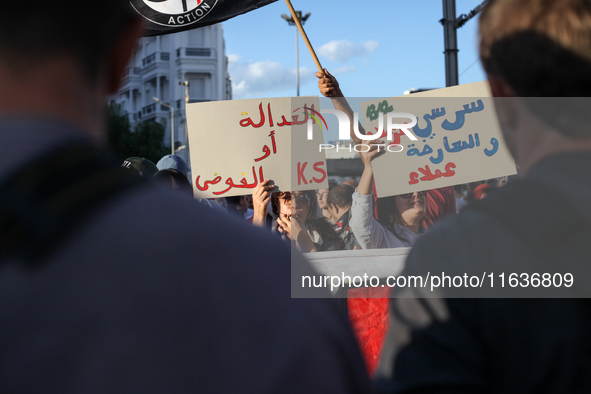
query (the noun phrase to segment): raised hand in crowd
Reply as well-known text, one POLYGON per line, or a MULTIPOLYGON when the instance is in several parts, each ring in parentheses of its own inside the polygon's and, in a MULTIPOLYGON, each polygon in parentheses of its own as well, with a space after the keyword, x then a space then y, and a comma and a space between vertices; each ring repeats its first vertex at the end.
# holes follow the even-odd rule
POLYGON ((323 72, 316 72, 316 76, 319 78, 318 82, 318 86, 321 93, 326 97, 332 98, 335 97, 345 97, 340 89, 339 84, 335 77, 325 68, 323 72))
POLYGON ((271 192, 275 186, 271 185, 271 181, 267 179, 257 185, 252 195, 252 199, 253 207, 254 212, 252 222, 253 225, 261 227, 265 227, 267 214, 268 214, 268 206, 271 200, 271 192))
POLYGON ((384 152, 385 147, 383 140, 379 140, 367 141, 365 140, 361 143, 369 146, 369 150, 366 152, 359 152, 362 161, 364 165, 364 169, 360 180, 358 185, 357 190, 360 195, 367 195, 371 194, 372 190, 373 178, 373 173, 372 162, 373 158, 380 154, 384 152))
MULTIPOLYGON (((326 97, 331 98, 335 109, 342 111, 348 116, 351 127, 350 130, 350 135, 355 144, 361 144, 361 139, 355 135, 353 128, 354 122, 354 113, 352 109, 343 94, 335 77, 325 68, 323 72, 316 72, 316 76, 319 78, 318 83, 319 91, 326 97)), ((359 122, 358 129, 361 134, 366 134, 363 127, 359 122)))

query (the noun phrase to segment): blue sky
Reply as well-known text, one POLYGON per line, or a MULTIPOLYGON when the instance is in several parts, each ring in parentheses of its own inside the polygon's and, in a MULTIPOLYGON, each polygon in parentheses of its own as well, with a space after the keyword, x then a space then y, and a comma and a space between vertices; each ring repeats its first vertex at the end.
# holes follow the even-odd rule
MULTIPOLYGON (((345 95, 349 97, 389 97, 399 95, 411 88, 436 88, 445 87, 444 43, 443 28, 439 21, 443 17, 442 0, 376 0, 364 1, 342 0, 291 0, 295 9, 311 15, 304 27, 322 65, 336 76, 345 95)), ((230 60, 229 71, 233 81, 233 99, 296 96, 295 60, 295 26, 290 26, 281 18, 281 14, 290 14, 284 0, 279 1, 223 23, 227 54, 230 60)), ((460 84, 482 81, 486 77, 478 60, 477 41, 477 16, 458 30, 460 84)), ((300 65, 300 95, 318 95, 315 65, 300 35, 299 41, 300 65)), ((480 4, 483 0, 456 0, 456 15, 468 13, 480 4)))

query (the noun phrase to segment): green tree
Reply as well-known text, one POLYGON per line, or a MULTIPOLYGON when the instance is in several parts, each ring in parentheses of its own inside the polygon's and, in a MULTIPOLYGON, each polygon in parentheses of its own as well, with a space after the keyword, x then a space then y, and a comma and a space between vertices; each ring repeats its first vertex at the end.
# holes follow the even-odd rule
POLYGON ((144 121, 137 124, 134 131, 132 133, 128 113, 123 110, 122 106, 116 103, 109 105, 108 124, 107 122, 108 134, 108 145, 122 161, 126 158, 131 157, 143 157, 157 164, 161 157, 169 153, 169 148, 163 145, 164 132, 164 126, 155 121, 144 121))
POLYGON ((138 123, 135 128, 135 132, 131 134, 135 136, 134 146, 135 146, 137 152, 137 156, 146 158, 156 163, 165 155, 170 152, 170 148, 163 146, 163 141, 165 133, 164 126, 158 122, 149 120, 138 123))

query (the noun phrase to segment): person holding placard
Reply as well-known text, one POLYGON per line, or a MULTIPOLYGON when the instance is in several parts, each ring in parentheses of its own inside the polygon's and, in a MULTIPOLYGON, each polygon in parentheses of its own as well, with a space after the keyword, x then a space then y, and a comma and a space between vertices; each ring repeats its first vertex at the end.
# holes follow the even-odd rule
MULTIPOLYGON (((354 194, 351 209, 351 218, 349 224, 357 240, 364 249, 411 247, 419 237, 425 232, 422 223, 426 211, 425 192, 418 192, 405 194, 381 200, 385 203, 391 203, 380 212, 380 222, 373 217, 373 201, 372 188, 373 178, 372 159, 380 153, 376 145, 370 145, 368 152, 359 152, 364 165, 364 169, 358 186, 354 194)), ((383 141, 377 140, 374 144, 381 144, 383 141)), ((370 144, 370 141, 363 141, 364 144, 370 144)))
POLYGON ((264 228, 264 220, 269 202, 272 204, 272 210, 277 220, 272 230, 281 234, 283 238, 291 240, 300 251, 305 253, 323 251, 340 250, 344 249, 344 242, 329 223, 321 214, 318 205, 315 191, 281 192, 271 193, 274 188, 269 180, 265 180, 256 187, 253 194, 253 205, 254 209, 253 224, 264 228))
MULTIPOLYGON (((426 195, 425 213, 422 224, 424 228, 429 228, 442 218, 456 213, 455 200, 452 186, 435 189, 427 190, 426 195)), ((316 72, 319 90, 325 97, 331 98, 334 107, 347 115, 350 122, 350 137, 355 145, 360 145, 365 143, 355 133, 353 129, 354 125, 354 113, 339 86, 337 79, 325 69, 323 72, 316 72)), ((387 220, 390 218, 379 218, 375 193, 375 186, 372 182, 372 189, 374 193, 374 202, 376 202, 376 207, 375 216, 380 220, 387 220)), ((361 134, 365 134, 365 130, 362 125, 358 122, 358 128, 361 134)))

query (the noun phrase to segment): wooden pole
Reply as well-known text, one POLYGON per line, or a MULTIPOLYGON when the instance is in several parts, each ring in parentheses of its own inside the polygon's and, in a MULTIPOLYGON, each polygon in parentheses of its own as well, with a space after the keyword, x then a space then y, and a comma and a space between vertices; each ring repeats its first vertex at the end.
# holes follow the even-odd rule
POLYGON ((291 3, 290 0, 285 0, 288 7, 290 11, 292 17, 306 44, 310 53, 311 54, 319 72, 324 72, 322 67, 309 40, 291 3))

